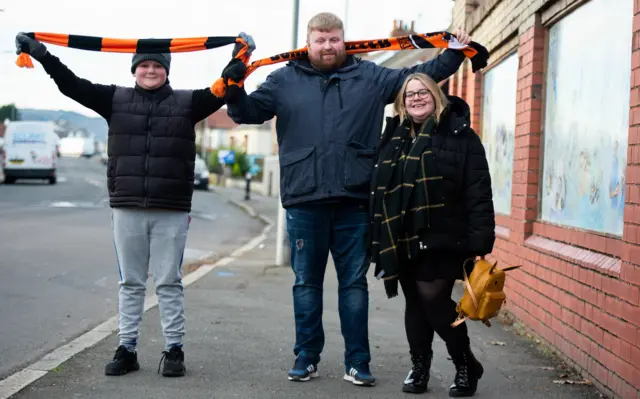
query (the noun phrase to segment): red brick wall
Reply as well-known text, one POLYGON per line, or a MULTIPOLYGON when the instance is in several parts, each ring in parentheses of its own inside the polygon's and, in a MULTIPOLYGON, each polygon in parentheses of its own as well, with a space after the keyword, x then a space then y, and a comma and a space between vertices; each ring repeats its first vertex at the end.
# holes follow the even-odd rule
MULTIPOLYGON (((549 21, 562 16, 568 9, 587 0, 542 0, 526 2, 515 0, 483 0, 475 11, 460 13, 467 0, 456 0, 453 26, 466 26, 475 40, 485 45, 491 53, 490 66, 510 51, 518 51, 519 64, 511 216, 496 216, 498 238, 493 255, 503 266, 519 264, 524 268, 509 273, 507 281, 507 309, 610 396, 635 399, 640 396, 640 0, 634 0, 634 27, 631 87, 631 101, 624 233, 622 239, 553 225, 538 221, 539 177, 541 172, 544 80, 546 34, 549 21)), ((467 100, 472 108, 473 126, 480 132, 482 92, 482 73, 473 74, 466 65, 463 74, 455 79, 459 86, 454 92, 467 100)))

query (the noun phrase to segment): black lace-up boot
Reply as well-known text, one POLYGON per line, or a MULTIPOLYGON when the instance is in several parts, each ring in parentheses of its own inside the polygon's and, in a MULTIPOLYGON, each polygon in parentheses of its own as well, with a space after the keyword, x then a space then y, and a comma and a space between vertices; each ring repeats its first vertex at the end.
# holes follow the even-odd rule
POLYGON ((469 397, 474 395, 477 389, 478 381, 483 375, 484 370, 481 364, 474 356, 469 346, 465 346, 461 351, 460 347, 455 350, 448 349, 454 363, 456 370, 454 381, 450 388, 449 397, 469 397))
POLYGON ((430 352, 427 355, 420 355, 411 353, 411 359, 413 365, 404 382, 403 388, 403 392, 417 394, 426 392, 428 383, 430 378, 430 371, 433 354, 434 353, 430 352))

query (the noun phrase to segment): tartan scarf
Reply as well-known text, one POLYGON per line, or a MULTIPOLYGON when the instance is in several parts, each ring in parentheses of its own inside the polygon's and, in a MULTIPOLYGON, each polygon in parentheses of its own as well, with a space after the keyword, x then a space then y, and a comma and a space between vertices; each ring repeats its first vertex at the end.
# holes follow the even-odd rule
POLYGON ((439 177, 430 176, 425 168, 424 157, 431 154, 431 135, 435 132, 436 126, 435 118, 429 118, 422 125, 414 139, 410 136, 411 121, 407 118, 395 128, 389 140, 385 153, 380 155, 378 163, 378 179, 374 194, 373 209, 373 224, 371 234, 371 261, 384 271, 385 285, 387 296, 391 298, 397 295, 398 276, 403 263, 417 257, 420 249, 418 232, 429 225, 429 213, 432 208, 442 207, 444 204, 430 204, 426 182, 439 177))
MULTIPOLYGON (((221 77, 211 86, 212 93, 220 98, 224 97, 228 85, 236 85, 242 87, 246 78, 259 67, 307 57, 308 52, 306 47, 257 60, 249 63, 248 45, 241 37, 210 37, 151 39, 117 39, 78 35, 38 32, 30 32, 26 35, 41 42, 72 48, 94 51, 125 53, 173 53, 198 51, 216 48, 235 43, 241 44, 241 48, 232 61, 239 60, 247 65, 247 70, 244 78, 237 83, 232 80, 226 81, 221 77)), ((456 35, 446 32, 432 32, 434 33, 417 34, 383 39, 352 41, 345 42, 346 53, 350 55, 385 50, 402 50, 440 48, 460 50, 465 56, 471 60, 473 72, 483 68, 487 65, 489 55, 487 49, 474 41, 466 46, 457 41, 456 35)), ((33 63, 24 49, 15 63, 20 67, 33 68, 33 63)))

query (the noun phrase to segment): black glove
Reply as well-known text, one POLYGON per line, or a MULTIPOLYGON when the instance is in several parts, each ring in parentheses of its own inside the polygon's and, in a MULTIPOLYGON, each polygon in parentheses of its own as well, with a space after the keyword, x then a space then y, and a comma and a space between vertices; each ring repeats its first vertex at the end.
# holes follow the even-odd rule
POLYGON ((230 79, 236 82, 243 80, 246 74, 247 70, 246 66, 241 60, 233 58, 229 63, 223 70, 221 75, 226 85, 228 85, 228 80, 230 79))
POLYGON ((244 89, 236 85, 229 85, 229 80, 233 80, 235 82, 241 82, 245 77, 247 69, 245 64, 239 59, 234 58, 230 62, 223 70, 222 77, 226 88, 225 93, 225 103, 233 103, 244 93, 244 89))
POLYGON ((28 36, 25 33, 21 32, 15 37, 16 51, 18 55, 23 52, 28 54, 37 60, 41 60, 47 53, 47 49, 44 44, 28 36))
MULTIPOLYGON (((248 45, 247 54, 249 56, 251 56, 252 52, 256 49, 255 41, 253 40, 252 36, 247 34, 244 32, 240 32, 238 36, 244 40, 247 44, 248 45)), ((244 46, 240 43, 236 43, 232 52, 232 57, 236 58, 235 57, 239 52, 242 48, 244 46)))

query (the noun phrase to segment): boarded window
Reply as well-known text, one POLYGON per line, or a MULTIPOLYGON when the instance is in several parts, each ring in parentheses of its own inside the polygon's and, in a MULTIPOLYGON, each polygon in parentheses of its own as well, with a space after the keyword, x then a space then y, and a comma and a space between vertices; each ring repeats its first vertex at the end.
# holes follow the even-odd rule
POLYGON ((542 185, 541 220, 588 230, 621 235, 623 231, 624 179, 629 128, 629 109, 633 8, 633 0, 594 0, 585 4, 551 27, 549 34, 544 131, 544 153, 542 185))
POLYGON ((509 215, 511 211, 512 177, 513 169, 514 137, 516 118, 518 62, 517 55, 513 54, 487 72, 484 77, 483 92, 483 104, 482 135, 491 174, 494 205, 495 211, 500 214, 509 215))

